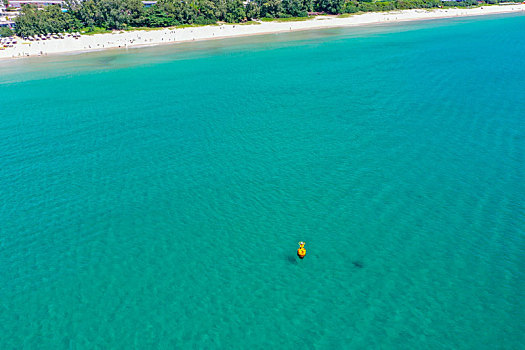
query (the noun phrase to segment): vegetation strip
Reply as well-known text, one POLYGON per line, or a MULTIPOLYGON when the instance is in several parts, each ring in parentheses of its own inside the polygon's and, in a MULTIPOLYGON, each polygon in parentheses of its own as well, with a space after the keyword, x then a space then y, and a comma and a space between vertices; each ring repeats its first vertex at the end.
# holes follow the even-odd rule
MULTIPOLYGON (((89 34, 105 33, 112 30, 122 30, 172 27, 216 24, 218 22, 241 23, 258 19, 265 21, 295 21, 308 19, 308 14, 351 14, 361 12, 388 11, 398 9, 426 9, 448 7, 468 7, 490 3, 495 3, 499 0, 487 0, 483 2, 475 0, 455 1, 427 0, 397 0, 393 1, 351 0, 257 0, 244 3, 240 0, 195 0, 191 1, 169 0, 160 0, 147 8, 140 0, 67 0, 62 8, 57 5, 49 5, 40 10, 32 5, 24 5, 19 16, 15 20, 15 33, 22 37, 53 33, 78 32, 89 34)), ((8 28, 3 28, 0 32, 0 36, 10 36, 13 32, 8 28)))

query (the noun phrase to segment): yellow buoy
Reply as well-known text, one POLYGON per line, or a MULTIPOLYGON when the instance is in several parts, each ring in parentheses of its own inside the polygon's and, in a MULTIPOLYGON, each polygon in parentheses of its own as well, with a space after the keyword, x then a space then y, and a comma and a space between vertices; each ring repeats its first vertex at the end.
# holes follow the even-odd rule
POLYGON ((306 253, 306 249, 304 248, 305 242, 298 242, 299 246, 300 246, 297 251, 297 254, 300 259, 303 259, 305 257, 306 253))

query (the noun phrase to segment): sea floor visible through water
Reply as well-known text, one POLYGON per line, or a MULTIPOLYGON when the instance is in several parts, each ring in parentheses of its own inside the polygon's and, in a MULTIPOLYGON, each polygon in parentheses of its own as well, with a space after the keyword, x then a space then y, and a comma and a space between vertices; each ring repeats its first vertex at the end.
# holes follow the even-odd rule
POLYGON ((525 101, 522 94, 525 77, 525 16, 512 15, 323 30, 74 55, 31 58, 0 63, 0 349, 201 349, 522 349, 525 319, 525 101), (306 241, 307 256, 301 261, 296 255, 298 241, 306 241))

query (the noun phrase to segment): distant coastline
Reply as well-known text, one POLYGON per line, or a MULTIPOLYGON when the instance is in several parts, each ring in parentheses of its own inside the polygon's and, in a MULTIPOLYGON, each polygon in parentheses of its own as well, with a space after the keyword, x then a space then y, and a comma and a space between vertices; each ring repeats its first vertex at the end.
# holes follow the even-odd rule
POLYGON ((192 41, 217 39, 315 29, 368 25, 373 24, 445 18, 501 14, 508 13, 521 13, 525 15, 525 4, 515 4, 513 5, 497 5, 472 8, 451 8, 427 10, 423 9, 401 10, 385 12, 373 12, 344 16, 318 16, 311 19, 300 21, 285 21, 259 22, 251 24, 230 24, 177 28, 164 28, 155 30, 125 31, 116 31, 104 34, 86 35, 41 41, 30 41, 16 38, 16 43, 0 51, 0 59, 6 59, 69 53, 95 51, 107 49, 122 48, 178 43, 192 41))

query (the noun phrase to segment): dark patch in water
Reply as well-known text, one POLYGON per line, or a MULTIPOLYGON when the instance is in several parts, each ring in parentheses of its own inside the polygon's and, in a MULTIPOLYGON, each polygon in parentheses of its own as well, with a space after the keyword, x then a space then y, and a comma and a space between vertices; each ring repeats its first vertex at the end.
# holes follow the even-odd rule
POLYGON ((363 262, 361 261, 359 261, 355 260, 357 261, 352 261, 352 265, 353 263, 354 267, 359 268, 363 268, 364 266, 363 262))
POLYGON ((292 256, 288 255, 287 254, 286 258, 288 262, 292 264, 296 264, 297 262, 296 258, 292 256))

